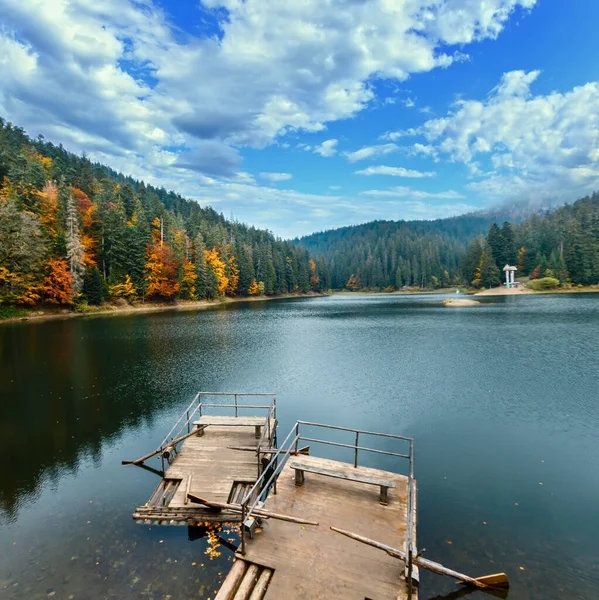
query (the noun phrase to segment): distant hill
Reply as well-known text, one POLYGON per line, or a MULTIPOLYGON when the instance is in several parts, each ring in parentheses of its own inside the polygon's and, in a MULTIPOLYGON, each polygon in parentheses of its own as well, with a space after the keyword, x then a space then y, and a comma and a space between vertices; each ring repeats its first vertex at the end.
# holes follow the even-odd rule
POLYGON ((427 221, 378 221, 316 233, 295 241, 313 255, 324 258, 329 265, 332 289, 343 289, 353 274, 356 288, 381 288, 392 287, 398 289, 404 286, 435 287, 461 284, 460 263, 471 240, 482 234, 486 234, 491 224, 510 218, 506 213, 474 213, 456 217, 427 221))

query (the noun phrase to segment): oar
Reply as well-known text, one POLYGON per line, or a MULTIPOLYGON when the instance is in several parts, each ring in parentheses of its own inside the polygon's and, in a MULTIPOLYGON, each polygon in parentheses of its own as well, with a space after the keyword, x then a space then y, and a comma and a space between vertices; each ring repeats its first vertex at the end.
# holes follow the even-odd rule
MULTIPOLYGON (((473 578, 453 570, 449 569, 438 563, 423 558, 419 556, 415 556, 412 561, 417 565, 427 570, 443 575, 449 576, 464 583, 485 589, 503 589, 509 587, 509 581, 506 573, 499 573, 476 578, 473 578)), ((403 551, 351 532, 339 529, 331 526, 330 529, 345 536, 360 542, 384 551, 391 556, 406 561, 407 559, 406 553, 403 551)))

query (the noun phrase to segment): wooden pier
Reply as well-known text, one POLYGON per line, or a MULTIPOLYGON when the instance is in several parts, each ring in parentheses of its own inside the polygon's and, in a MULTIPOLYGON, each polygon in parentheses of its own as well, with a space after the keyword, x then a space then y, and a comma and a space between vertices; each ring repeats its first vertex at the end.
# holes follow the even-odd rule
POLYGON ((505 589, 510 585, 505 572, 473 578, 418 555, 416 548, 416 490, 413 439, 399 436, 298 420, 283 442, 277 445, 276 395, 272 394, 210 393, 200 392, 156 450, 136 460, 122 463, 141 465, 156 454, 162 459, 161 481, 146 504, 137 508, 132 517, 140 523, 166 525, 195 525, 207 522, 239 522, 241 542, 235 554, 236 559, 215 600, 416 600, 419 567, 453 578, 465 584, 486 589, 505 589), (359 462, 365 453, 391 456, 406 474, 367 467, 359 462), (347 453, 350 463, 316 455, 325 446, 333 446, 347 453), (270 404, 247 404, 258 397, 263 402, 266 396, 270 404), (364 446, 364 438, 376 447, 364 446), (220 402, 207 402, 215 396, 220 402))
POLYGON ((416 597, 417 571, 411 561, 415 552, 416 506, 412 440, 403 437, 298 421, 281 445, 277 447, 276 395, 268 393, 270 404, 256 403, 256 396, 264 402, 264 395, 238 394, 211 394, 201 392, 194 400, 156 450, 132 463, 140 464, 152 456, 160 455, 163 465, 162 480, 146 504, 137 508, 133 516, 140 523, 165 525, 231 521, 240 523, 241 544, 236 553, 236 560, 216 598, 220 600, 341 599, 401 600, 416 597), (389 545, 408 549, 408 560, 401 561, 338 534, 331 527, 346 529, 373 536, 389 545), (363 453, 376 453, 394 457, 405 463, 407 475, 369 468, 358 464, 363 453), (310 448, 327 446, 342 448, 352 462, 346 463, 308 454, 310 448), (394 451, 366 447, 360 443, 360 436, 394 445, 394 451), (208 402, 216 395, 219 402, 208 402))

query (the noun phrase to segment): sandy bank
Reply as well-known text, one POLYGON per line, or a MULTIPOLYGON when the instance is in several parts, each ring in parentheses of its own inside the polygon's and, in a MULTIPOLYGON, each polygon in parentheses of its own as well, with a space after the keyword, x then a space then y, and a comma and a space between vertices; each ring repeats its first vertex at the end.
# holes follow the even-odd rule
POLYGON ((506 288, 503 286, 499 286, 501 287, 492 288, 482 291, 475 293, 474 296, 496 296, 519 295, 527 295, 535 293, 531 290, 523 286, 516 288, 506 288))
POLYGON ((463 299, 451 298, 443 300, 443 304, 448 307, 466 307, 477 306, 481 303, 475 300, 461 298, 463 299))

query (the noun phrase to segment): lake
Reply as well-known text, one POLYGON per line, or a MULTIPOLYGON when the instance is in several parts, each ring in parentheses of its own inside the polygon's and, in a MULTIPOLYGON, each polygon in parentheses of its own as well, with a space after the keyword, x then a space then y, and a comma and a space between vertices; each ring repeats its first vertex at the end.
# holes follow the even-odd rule
MULTIPOLYGON (((487 298, 477 307, 445 308, 439 295, 350 295, 221 305, 211 310, 4 324, 0 329, 0 599, 76 599, 212 598, 229 567, 232 553, 221 545, 216 552, 203 533, 183 527, 148 527, 135 524, 130 515, 146 501, 159 480, 153 473, 120 463, 154 449, 198 390, 277 392, 280 440, 298 418, 414 437, 418 487, 418 546, 427 548, 426 556, 473 576, 506 570, 512 583, 509 599, 596 598, 599 584, 599 349, 599 294, 487 298)), ((423 572, 420 599, 457 598, 455 582, 423 572)), ((222 538, 235 540, 234 532, 224 532, 222 538)))

